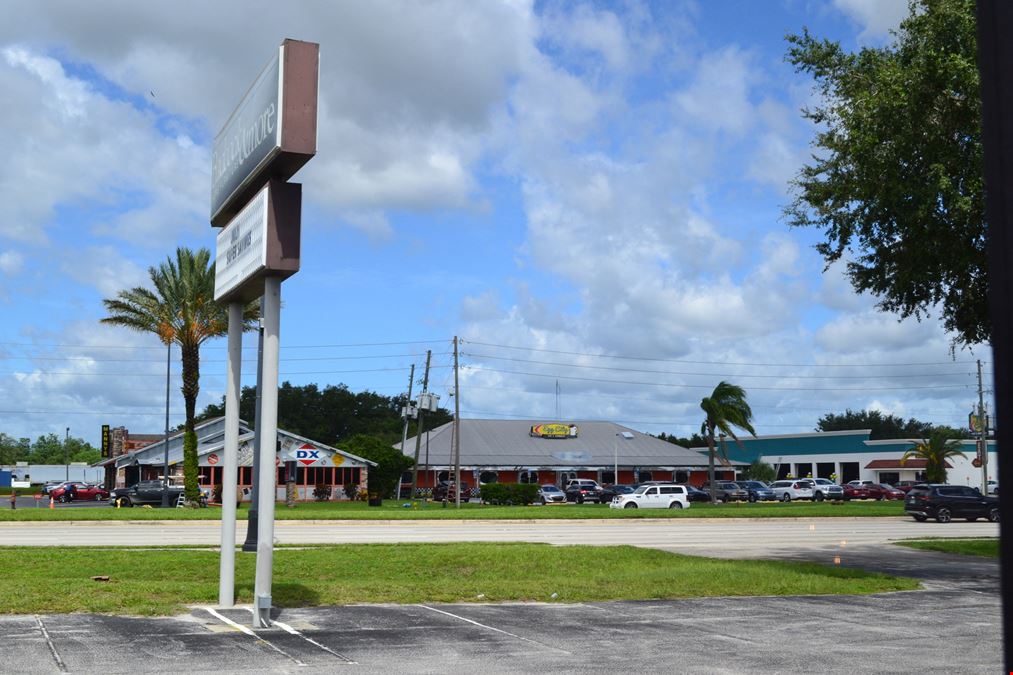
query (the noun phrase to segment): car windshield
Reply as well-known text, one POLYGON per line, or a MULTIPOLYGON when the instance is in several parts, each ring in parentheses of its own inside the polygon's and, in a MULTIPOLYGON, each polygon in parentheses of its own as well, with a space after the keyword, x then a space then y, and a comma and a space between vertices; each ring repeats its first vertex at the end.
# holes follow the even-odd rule
POLYGON ((763 489, 768 487, 762 483, 758 481, 747 481, 745 482, 741 482, 740 484, 742 487, 756 489, 763 489))
POLYGON ((553 485, 544 485, 540 488, 545 492, 562 492, 557 486, 553 485))
POLYGON ((652 486, 646 485, 645 486, 641 486, 637 488, 634 492, 636 494, 643 494, 652 486))

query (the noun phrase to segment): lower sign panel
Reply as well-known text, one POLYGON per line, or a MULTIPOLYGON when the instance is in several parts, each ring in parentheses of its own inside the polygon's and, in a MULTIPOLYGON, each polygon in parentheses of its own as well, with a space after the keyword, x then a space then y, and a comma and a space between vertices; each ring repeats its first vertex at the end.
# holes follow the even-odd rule
POLYGON ((272 180, 246 204, 243 208, 218 234, 216 244, 215 300, 221 302, 247 302, 263 295, 263 277, 278 276, 286 278, 298 271, 300 262, 301 185, 272 180))

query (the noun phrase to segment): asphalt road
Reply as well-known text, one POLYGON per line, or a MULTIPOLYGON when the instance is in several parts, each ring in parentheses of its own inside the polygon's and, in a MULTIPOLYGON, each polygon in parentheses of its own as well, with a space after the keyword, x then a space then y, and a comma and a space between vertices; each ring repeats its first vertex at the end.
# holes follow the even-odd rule
MULTIPOLYGON (((366 673, 497 673, 633 671, 707 673, 849 673, 882 670, 899 673, 988 673, 1001 671, 1001 622, 998 561, 912 550, 887 544, 894 539, 933 536, 996 536, 997 526, 986 523, 921 524, 905 519, 810 519, 802 520, 750 520, 455 522, 278 522, 278 540, 285 543, 393 541, 544 541, 557 544, 630 544, 694 554, 808 560, 914 576, 923 581, 923 590, 870 596, 804 596, 565 604, 360 605, 276 611, 274 628, 252 631, 250 610, 195 607, 189 614, 171 619, 57 614, 0 617, 1 672, 37 673, 306 672, 308 668, 349 669, 366 673)), ((0 543, 41 545, 56 543, 126 544, 217 543, 217 523, 193 521, 162 523, 0 523, 0 543)))
MULTIPOLYGON (((646 520, 470 521, 277 521, 275 529, 276 544, 486 541, 515 541, 599 545, 628 544, 692 554, 737 558, 767 557, 801 549, 828 555, 828 560, 861 545, 880 544, 905 538, 936 537, 998 536, 998 525, 986 522, 919 523, 909 518, 721 519, 686 519, 646 520)), ((80 521, 72 522, 0 522, 0 545, 217 545, 220 541, 220 523, 216 521, 80 521)), ((237 522, 237 544, 245 540, 246 521, 237 522)))

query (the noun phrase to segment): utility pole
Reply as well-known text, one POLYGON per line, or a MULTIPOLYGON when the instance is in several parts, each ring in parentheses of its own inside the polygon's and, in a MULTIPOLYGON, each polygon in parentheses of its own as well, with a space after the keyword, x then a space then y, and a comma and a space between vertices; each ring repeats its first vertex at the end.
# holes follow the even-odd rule
POLYGON ((455 406, 454 423, 455 427, 454 442, 455 488, 455 496, 456 508, 460 509, 461 493, 460 454, 460 396, 458 372, 459 368, 458 353, 458 338, 456 335, 453 340, 454 358, 454 398, 455 406))
MULTIPOLYGON (((411 399, 413 385, 415 364, 413 363, 411 366, 406 400, 403 412, 405 420, 404 421, 401 448, 402 455, 404 454, 409 424, 411 418, 412 398, 411 399)), ((400 497, 403 472, 398 481, 397 499, 402 498, 400 497)))
MULTIPOLYGON (((418 405, 418 420, 416 442, 413 471, 411 499, 415 499, 418 487, 418 467, 421 445, 421 438, 424 422, 424 413, 425 409, 423 405, 418 405)), ((428 385, 431 356, 431 350, 427 350, 425 371, 423 381, 423 395, 428 392, 428 385)), ((420 395, 420 404, 422 398, 420 395)))
POLYGON ((980 358, 977 362, 978 400, 978 424, 979 428, 978 451, 978 457, 981 464, 982 479, 981 495, 988 495, 988 449, 987 442, 988 426, 984 406, 984 395, 982 373, 982 364, 980 358))

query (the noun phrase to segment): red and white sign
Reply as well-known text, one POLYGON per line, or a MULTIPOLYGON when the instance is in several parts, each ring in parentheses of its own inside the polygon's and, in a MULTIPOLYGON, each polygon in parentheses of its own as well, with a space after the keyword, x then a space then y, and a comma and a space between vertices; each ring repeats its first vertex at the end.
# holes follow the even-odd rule
POLYGON ((305 466, 310 466, 327 459, 322 455, 320 450, 311 444, 305 443, 289 453, 289 457, 299 463, 305 466))
POLYGON ((216 465, 219 461, 219 456, 213 453, 208 456, 207 460, 208 464, 212 466, 216 465))

